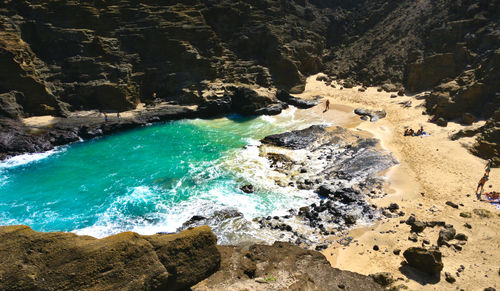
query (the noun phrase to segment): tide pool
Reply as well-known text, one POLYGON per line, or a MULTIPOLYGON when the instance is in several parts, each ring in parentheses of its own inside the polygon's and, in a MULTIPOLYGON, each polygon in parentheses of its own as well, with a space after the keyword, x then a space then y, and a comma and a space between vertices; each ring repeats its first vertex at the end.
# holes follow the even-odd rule
POLYGON ((247 118, 236 116, 210 120, 183 120, 150 126, 60 148, 48 153, 20 156, 0 163, 0 225, 26 224, 38 231, 68 231, 100 237, 124 231, 134 231, 144 234, 174 231, 194 215, 209 215, 218 210, 232 207, 243 213, 246 219, 283 212, 294 206, 305 205, 313 196, 306 193, 291 192, 275 185, 275 181, 268 179, 266 159, 259 156, 258 140, 267 135, 306 127, 313 123, 321 123, 321 119, 305 121, 294 119, 295 108, 274 117, 264 116, 256 118, 247 118), (243 193, 239 188, 246 183, 252 183, 259 191, 249 194, 243 193))

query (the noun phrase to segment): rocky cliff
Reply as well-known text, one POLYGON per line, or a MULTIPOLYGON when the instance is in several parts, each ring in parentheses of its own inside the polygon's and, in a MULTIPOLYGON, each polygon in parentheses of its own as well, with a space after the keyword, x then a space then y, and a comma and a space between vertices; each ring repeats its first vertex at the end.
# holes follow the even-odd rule
MULTIPOLYGON (((203 114, 211 115, 237 111, 249 114, 280 111, 276 98, 245 93, 247 88, 275 88, 297 93, 304 89, 305 76, 322 71, 336 78, 347 79, 346 84, 382 85, 394 84, 385 88, 410 91, 433 90, 428 98, 427 113, 447 119, 477 120, 493 117, 493 109, 500 107, 498 90, 500 33, 499 26, 500 2, 477 0, 402 1, 394 0, 329 1, 319 0, 266 0, 236 1, 228 0, 150 1, 77 0, 73 1, 1 0, 0 7, 0 110, 2 132, 23 133, 0 141, 0 149, 3 154, 15 154, 12 139, 39 141, 32 151, 44 149, 43 143, 53 144, 52 139, 69 139, 30 133, 29 129, 13 126, 7 119, 46 114, 64 116, 78 110, 95 109, 114 112, 134 109, 140 102, 151 104, 156 99, 182 105, 197 104, 206 109, 203 114), (257 110, 272 105, 276 106, 264 111, 257 110)), ((498 144, 497 135, 483 134, 479 141, 498 144)), ((484 157, 491 157, 495 150, 482 150, 479 142, 477 152, 484 157)), ((494 126, 498 129, 498 119, 493 119, 494 126)), ((19 151, 31 151, 26 146, 19 151)), ((74 130, 77 137, 81 127, 74 130)))
POLYGON ((122 233, 102 239, 97 239, 87 236, 80 236, 70 233, 46 233, 36 232, 27 226, 0 226, 0 252, 2 259, 0 263, 0 290, 168 290, 184 290, 211 275, 219 269, 221 257, 216 247, 216 237, 207 226, 188 230, 178 234, 144 236, 130 232, 122 233))
POLYGON ((68 233, 46 233, 36 232, 27 226, 0 226, 0 254, 2 258, 0 262, 0 290, 188 290, 197 283, 193 290, 221 290, 232 284, 250 287, 265 286, 266 282, 275 289, 282 290, 291 284, 297 288, 311 290, 337 290, 341 285, 347 286, 347 290, 355 290, 357 286, 365 290, 376 290, 381 289, 370 277, 331 268, 324 256, 317 252, 304 250, 286 243, 277 243, 273 246, 223 247, 216 247, 216 237, 207 226, 189 229, 178 234, 160 234, 145 236, 130 232, 125 232, 102 239, 68 233), (264 280, 260 284, 254 280, 257 276, 267 276, 264 280), (315 276, 310 275, 310 270, 315 270, 315 276), (277 278, 269 279, 274 274, 277 278))

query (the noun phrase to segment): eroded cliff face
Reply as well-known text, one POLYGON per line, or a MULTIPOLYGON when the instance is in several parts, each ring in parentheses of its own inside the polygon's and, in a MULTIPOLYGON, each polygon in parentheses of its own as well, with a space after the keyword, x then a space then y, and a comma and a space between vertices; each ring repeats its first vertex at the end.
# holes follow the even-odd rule
POLYGON ((74 290, 78 289, 95 290, 184 290, 215 273, 219 269, 221 257, 216 247, 217 238, 207 226, 192 229, 176 234, 143 236, 129 231, 102 239, 68 233, 48 233, 36 232, 27 226, 0 226, 0 253, 3 259, 0 263, 0 290, 74 290))
MULTIPOLYGON (((66 116, 72 111, 94 109, 109 111, 122 111, 135 108, 139 102, 153 103, 153 91, 162 100, 181 105, 196 104, 209 108, 207 115, 239 111, 238 101, 232 104, 231 94, 226 94, 226 87, 245 85, 255 88, 264 87, 297 93, 303 91, 305 76, 322 71, 336 78, 346 79, 351 84, 378 85, 392 83, 396 89, 409 91, 434 90, 428 99, 428 114, 450 119, 473 115, 473 119, 490 118, 499 106, 498 79, 500 37, 499 28, 500 2, 479 0, 400 1, 392 0, 331 1, 317 0, 263 0, 243 1, 221 0, 198 0, 161 2, 146 0, 77 0, 73 1, 3 0, 0 5, 0 116, 11 119, 36 115, 53 115, 66 116), (461 88, 457 91, 433 87, 455 80, 461 88), (212 89, 215 82, 220 89, 212 89)), ((242 112, 259 113, 258 108, 279 103, 274 100, 242 112)), ((4 131, 14 131, 10 123, 2 121, 4 131)), ((2 153, 12 151, 12 147, 3 143, 2 153)), ((478 150, 486 157, 492 153, 478 150)), ((484 135, 483 140, 489 139, 492 135, 484 135)), ((247 102, 254 103, 250 94, 247 102)), ((488 140, 496 144, 499 140, 488 140)))

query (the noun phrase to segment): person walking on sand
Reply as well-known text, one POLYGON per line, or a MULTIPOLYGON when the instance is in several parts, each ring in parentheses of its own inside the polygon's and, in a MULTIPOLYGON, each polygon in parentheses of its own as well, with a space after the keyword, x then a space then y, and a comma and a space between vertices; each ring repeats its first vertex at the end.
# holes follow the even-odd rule
POLYGON ((493 160, 491 159, 489 159, 485 169, 485 175, 489 176, 489 172, 490 173, 493 162, 493 160))
POLYGON ((485 184, 488 179, 488 175, 485 174, 480 180, 477 187, 476 191, 476 195, 478 195, 478 199, 480 199, 480 196, 483 191, 484 187, 485 184), (479 195, 478 192, 479 188, 480 190, 479 195))
POLYGON ((325 108, 324 112, 328 111, 330 108, 330 102, 328 98, 325 103, 325 108))

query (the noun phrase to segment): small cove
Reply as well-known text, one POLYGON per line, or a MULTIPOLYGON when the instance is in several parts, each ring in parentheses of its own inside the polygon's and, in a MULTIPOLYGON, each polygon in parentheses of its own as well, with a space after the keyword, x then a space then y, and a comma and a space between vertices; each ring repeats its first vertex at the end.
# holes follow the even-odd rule
POLYGON ((287 188, 279 187, 269 175, 267 161, 259 156, 258 141, 265 136, 294 129, 301 129, 313 124, 324 123, 321 116, 295 119, 296 108, 291 108, 276 116, 264 116, 253 118, 236 116, 207 120, 183 120, 154 125, 60 148, 50 153, 20 156, 0 163, 0 225, 25 224, 38 231, 68 231, 99 237, 103 237, 123 231, 135 231, 145 235, 160 232, 173 232, 194 215, 211 216, 215 211, 233 207, 242 213, 248 221, 256 217, 282 214, 291 208, 305 205, 318 198, 310 191, 291 191, 287 188), (256 186, 257 192, 248 194, 238 189, 247 182, 256 186))

